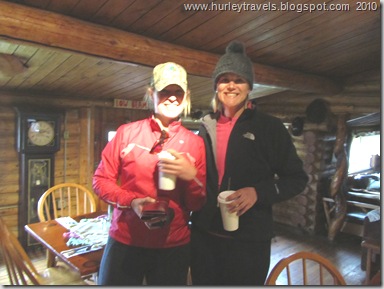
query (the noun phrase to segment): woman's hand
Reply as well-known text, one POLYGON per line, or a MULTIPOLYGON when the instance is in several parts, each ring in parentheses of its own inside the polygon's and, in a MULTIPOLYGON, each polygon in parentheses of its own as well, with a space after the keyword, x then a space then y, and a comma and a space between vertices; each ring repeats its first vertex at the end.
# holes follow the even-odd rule
POLYGON ((137 198, 133 199, 131 203, 131 207, 137 215, 137 216, 141 216, 142 210, 144 205, 148 203, 153 203, 157 201, 153 198, 149 197, 144 197, 146 198, 137 198))
POLYGON ((254 187, 246 187, 238 190, 234 193, 227 197, 226 200, 229 201, 234 200, 230 204, 226 204, 230 212, 237 212, 237 215, 240 216, 242 215, 247 211, 256 203, 258 198, 256 190, 254 187))
POLYGON ((158 165, 160 171, 174 175, 181 179, 188 181, 192 180, 196 176, 197 172, 196 168, 184 154, 181 154, 174 150, 170 149, 169 148, 168 152, 172 154, 175 158, 174 160, 164 158, 160 158, 158 165))

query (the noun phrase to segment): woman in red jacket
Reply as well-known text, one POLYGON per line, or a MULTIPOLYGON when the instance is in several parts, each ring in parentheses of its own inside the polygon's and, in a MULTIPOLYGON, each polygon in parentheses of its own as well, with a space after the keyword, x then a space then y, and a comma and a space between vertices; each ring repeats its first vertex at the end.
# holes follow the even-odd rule
POLYGON ((189 253, 190 231, 188 224, 191 211, 200 209, 205 201, 205 151, 202 139, 181 125, 180 115, 189 105, 189 91, 187 87, 187 74, 183 67, 175 63, 167 62, 154 67, 152 81, 147 93, 154 106, 154 114, 148 118, 120 126, 114 138, 107 144, 102 153, 101 161, 94 174, 93 183, 94 191, 101 199, 114 207, 113 216, 108 239, 101 263, 98 285, 142 285, 144 277, 148 285, 185 285, 190 259, 189 253), (158 200, 165 201, 168 209, 165 217, 146 221, 141 219, 143 207, 158 200), (171 190, 163 190, 159 188, 158 179, 159 172, 171 174, 177 176, 175 188, 171 190), (175 159, 165 159, 157 154, 161 151, 168 151, 175 159), (119 179, 120 185, 116 184, 119 179))

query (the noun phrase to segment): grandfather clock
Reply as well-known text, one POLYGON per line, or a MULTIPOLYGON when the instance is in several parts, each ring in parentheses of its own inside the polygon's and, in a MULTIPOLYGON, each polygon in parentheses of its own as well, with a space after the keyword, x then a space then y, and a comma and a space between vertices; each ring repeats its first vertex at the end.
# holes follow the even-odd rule
POLYGON ((48 109, 46 111, 21 108, 16 108, 17 114, 17 150, 19 154, 20 170, 19 220, 19 238, 24 248, 37 244, 24 230, 24 226, 29 223, 39 222, 37 211, 37 204, 40 197, 46 190, 54 185, 54 155, 60 148, 60 140, 61 114, 48 109))

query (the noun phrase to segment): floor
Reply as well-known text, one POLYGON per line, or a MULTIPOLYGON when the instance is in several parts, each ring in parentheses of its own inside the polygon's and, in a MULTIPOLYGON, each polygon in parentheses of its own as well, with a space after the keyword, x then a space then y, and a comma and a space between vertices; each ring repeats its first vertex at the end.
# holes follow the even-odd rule
POLYGON ((276 225, 276 236, 273 240, 272 244, 271 261, 270 269, 283 257, 298 251, 309 251, 318 253, 329 260, 337 267, 344 278, 347 285, 363 285, 365 280, 365 272, 361 268, 361 237, 343 233, 339 233, 333 242, 329 241, 326 236, 312 236, 302 233, 295 229, 282 225, 276 225))
MULTIPOLYGON (((276 225, 276 236, 272 242, 271 268, 283 257, 295 252, 304 250, 316 252, 329 259, 340 271, 348 285, 363 285, 365 278, 365 271, 362 270, 360 262, 361 258, 361 238, 348 234, 340 233, 333 242, 328 241, 326 237, 320 236, 312 236, 300 232, 295 229, 282 225, 276 225)), ((38 270, 43 270, 45 267, 45 253, 43 249, 30 250, 29 254, 38 270)), ((0 285, 9 285, 9 282, 5 267, 0 257, 0 285)), ((89 284, 95 284, 91 282, 89 284)))

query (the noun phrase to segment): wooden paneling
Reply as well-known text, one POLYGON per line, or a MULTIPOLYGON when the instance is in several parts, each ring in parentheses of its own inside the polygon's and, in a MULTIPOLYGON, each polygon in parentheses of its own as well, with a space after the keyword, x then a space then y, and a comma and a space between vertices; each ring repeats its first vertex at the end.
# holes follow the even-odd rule
POLYGON ((18 155, 15 146, 16 116, 15 111, 10 107, 0 107, 0 165, 2 169, 0 171, 0 215, 3 217, 8 219, 10 223, 10 229, 17 234, 17 218, 19 195, 19 188, 18 184, 19 180, 19 168, 18 155))
MULTIPOLYGON (((302 92, 316 93, 318 97, 338 98, 339 94, 329 93, 359 74, 380 69, 381 47, 381 19, 379 1, 368 2, 372 5, 363 11, 358 11, 356 2, 347 0, 343 2, 331 0, 319 3, 315 11, 299 11, 300 5, 314 5, 312 1, 276 2, 208 1, 198 0, 189 1, 159 0, 144 3, 139 0, 83 0, 61 1, 2 0, 0 4, 13 2, 21 5, 14 8, 0 17, 0 53, 11 54, 19 57, 28 68, 27 72, 11 77, 0 77, 0 102, 9 102, 8 94, 19 96, 24 93, 49 99, 56 102, 60 99, 94 100, 99 105, 111 105, 114 98, 140 100, 150 79, 151 67, 162 61, 178 61, 186 67, 189 73, 192 92, 192 110, 209 110, 213 89, 210 78, 215 63, 229 42, 236 39, 245 43, 247 52, 255 65, 255 83, 268 84, 287 90, 288 94, 277 94, 277 99, 284 99, 288 96, 306 97, 302 92), (205 9, 187 11, 186 4, 211 5, 205 9), (329 11, 330 5, 343 5, 349 9, 342 11, 329 11), (228 5, 255 5, 242 8, 243 12, 233 11, 228 5), (288 3, 297 10, 279 10, 280 6, 288 3), (39 8, 32 12, 27 7, 39 8), (25 14, 19 14, 23 8, 25 14)), ((358 109, 354 102, 357 98, 347 98, 343 104, 360 116, 370 112, 368 107, 358 109)), ((261 96, 266 99, 280 91, 274 87, 266 91, 253 91, 253 97, 261 96)), ((375 91, 375 98, 380 99, 380 88, 375 91)), ((376 79, 374 84, 380 86, 380 79, 376 79)))

